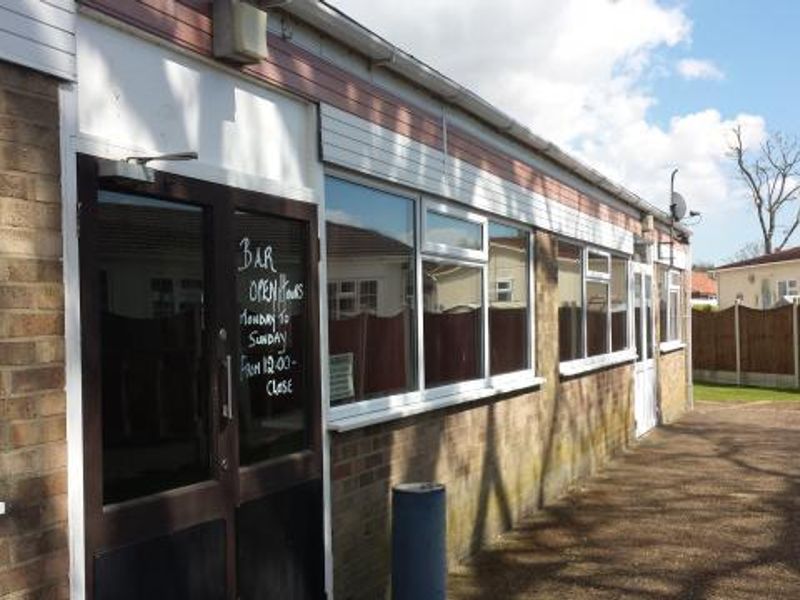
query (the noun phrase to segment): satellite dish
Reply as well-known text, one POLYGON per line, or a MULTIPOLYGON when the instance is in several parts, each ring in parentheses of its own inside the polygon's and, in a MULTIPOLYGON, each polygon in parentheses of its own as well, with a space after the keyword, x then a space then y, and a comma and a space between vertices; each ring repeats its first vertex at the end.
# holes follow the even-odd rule
POLYGON ((670 206, 670 210, 672 217, 675 221, 680 221, 686 215, 687 207, 685 199, 677 192, 672 192, 672 200, 670 206))

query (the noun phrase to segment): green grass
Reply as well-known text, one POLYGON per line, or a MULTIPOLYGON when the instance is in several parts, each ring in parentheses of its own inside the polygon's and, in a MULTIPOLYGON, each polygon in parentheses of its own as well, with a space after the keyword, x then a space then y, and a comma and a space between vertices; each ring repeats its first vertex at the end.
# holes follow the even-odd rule
POLYGON ((783 389, 771 388, 739 387, 735 386, 695 382, 694 387, 694 400, 701 402, 725 402, 738 403, 761 402, 800 402, 800 391, 783 389))

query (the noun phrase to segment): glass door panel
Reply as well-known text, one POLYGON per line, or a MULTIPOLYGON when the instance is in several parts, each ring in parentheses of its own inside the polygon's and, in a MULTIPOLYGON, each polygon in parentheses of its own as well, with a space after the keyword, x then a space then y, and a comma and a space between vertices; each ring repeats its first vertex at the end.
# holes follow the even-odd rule
POLYGON ((103 476, 103 503, 107 504, 140 497, 210 479, 209 402, 208 380, 203 376, 208 360, 204 343, 206 284, 203 240, 207 237, 203 208, 139 196, 100 190, 96 212, 96 258, 99 278, 98 293, 102 412, 103 476))
POLYGON ((308 226, 303 222, 246 212, 237 212, 235 216, 236 294, 239 331, 238 400, 240 465, 247 465, 304 450, 309 447, 309 411, 312 389, 309 383, 310 338, 308 314, 308 226))

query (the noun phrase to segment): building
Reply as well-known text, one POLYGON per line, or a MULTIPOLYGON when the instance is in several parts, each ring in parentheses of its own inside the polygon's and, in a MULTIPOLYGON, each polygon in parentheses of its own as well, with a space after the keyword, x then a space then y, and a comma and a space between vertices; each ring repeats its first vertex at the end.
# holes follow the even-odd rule
POLYGON ((691 276, 691 305, 695 307, 705 306, 718 307, 717 281, 713 275, 708 271, 703 271, 693 270, 691 276))
POLYGON ((798 282, 800 278, 800 246, 789 249, 723 265, 714 269, 719 292, 719 308, 724 309, 734 305, 738 300, 742 305, 752 308, 767 309, 793 302, 798 295, 798 282))
POLYGON ((679 226, 671 240, 668 215, 533 134, 492 106, 322 2, 302 0, 269 11, 265 28, 228 36, 236 23, 264 23, 256 4, 200 0, 26 0, 12 11, 0 2, 0 403, 3 445, 0 449, 0 594, 14 597, 131 598, 376 598, 388 595, 391 486, 399 482, 437 480, 447 485, 449 559, 458 562, 529 511, 548 503, 659 423, 675 420, 691 403, 688 282, 691 260, 688 233, 679 226))

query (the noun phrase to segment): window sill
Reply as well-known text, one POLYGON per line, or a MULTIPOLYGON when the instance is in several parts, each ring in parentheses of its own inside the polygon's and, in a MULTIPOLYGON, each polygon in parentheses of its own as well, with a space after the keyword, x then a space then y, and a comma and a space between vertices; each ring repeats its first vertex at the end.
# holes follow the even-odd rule
POLYGON ((674 340, 676 341, 660 342, 659 347, 660 353, 664 354, 672 352, 686 348, 687 344, 679 340, 674 340))
POLYGON ((560 363, 559 370, 561 376, 568 377, 579 375, 592 371, 636 360, 636 352, 632 349, 627 349, 617 352, 588 358, 578 359, 560 363))
POLYGON ((465 404, 498 395, 528 388, 539 387, 546 381, 543 377, 521 377, 501 379, 481 388, 426 399, 422 398, 416 402, 381 409, 371 412, 337 418, 334 410, 328 422, 328 430, 336 432, 345 432, 373 425, 409 417, 444 408, 465 404))

